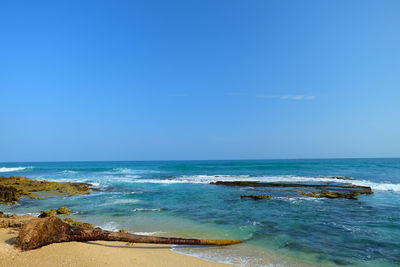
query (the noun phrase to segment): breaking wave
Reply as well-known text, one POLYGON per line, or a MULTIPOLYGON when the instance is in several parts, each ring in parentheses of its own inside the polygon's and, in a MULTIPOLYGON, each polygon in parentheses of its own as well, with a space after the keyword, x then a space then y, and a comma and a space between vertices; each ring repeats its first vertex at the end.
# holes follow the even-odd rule
POLYGON ((122 168, 112 168, 113 172, 124 174, 141 174, 156 173, 160 173, 160 171, 152 170, 142 170, 138 169, 122 168))
POLYGON ((392 183, 388 183, 382 182, 382 183, 365 180, 344 180, 343 177, 332 177, 328 176, 324 177, 319 177, 287 176, 260 176, 238 175, 195 175, 191 176, 185 176, 177 177, 169 179, 135 179, 130 182, 137 183, 148 183, 171 184, 191 183, 192 184, 208 184, 212 182, 221 181, 248 181, 271 182, 300 182, 304 183, 315 182, 324 183, 328 182, 341 183, 350 183, 356 185, 364 186, 368 186, 377 191, 387 191, 400 192, 400 184, 392 183))
POLYGON ((114 200, 108 201, 104 204, 108 205, 123 204, 132 204, 140 202, 140 200, 134 199, 116 199, 114 200))
POLYGON ((164 209, 160 208, 146 208, 148 209, 144 208, 136 208, 131 211, 136 212, 158 212, 164 209))
POLYGON ((114 232, 119 230, 120 229, 120 225, 117 223, 113 221, 109 221, 111 222, 107 222, 102 225, 96 227, 99 227, 103 229, 108 231, 112 231, 114 232))
POLYGON ((11 172, 22 171, 24 170, 34 168, 32 167, 0 167, 0 173, 5 172, 11 172))
POLYGON ((158 235, 164 232, 134 232, 134 234, 141 235, 150 235, 150 236, 154 235, 158 235))

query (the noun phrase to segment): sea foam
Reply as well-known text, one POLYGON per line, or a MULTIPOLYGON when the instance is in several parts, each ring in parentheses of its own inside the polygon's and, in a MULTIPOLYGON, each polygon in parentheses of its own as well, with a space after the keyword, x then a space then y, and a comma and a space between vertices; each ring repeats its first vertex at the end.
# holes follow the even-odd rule
POLYGON ((96 226, 101 228, 108 231, 114 231, 114 232, 119 230, 120 226, 119 224, 113 221, 108 221, 110 222, 107 222, 100 226, 96 226))
POLYGON ((140 200, 134 199, 116 199, 108 201, 102 205, 108 205, 125 204, 132 204, 140 202, 140 200))
POLYGON ((0 167, 0 173, 3 172, 13 172, 20 171, 28 169, 30 169, 33 167, 0 167))
POLYGON ((212 182, 221 181, 248 181, 271 182, 313 182, 324 183, 328 182, 341 183, 350 183, 356 185, 364 186, 368 186, 377 191, 387 191, 400 192, 400 184, 383 182, 383 183, 369 181, 367 180, 344 180, 340 178, 342 177, 337 178, 328 176, 324 177, 316 176, 318 177, 296 176, 287 175, 283 176, 260 176, 238 175, 195 175, 191 176, 183 176, 177 177, 170 179, 133 179, 129 182, 136 183, 148 183, 171 184, 191 183, 192 184, 208 184, 212 182))
POLYGON ((124 174, 141 174, 154 173, 158 173, 161 171, 153 170, 142 170, 138 169, 124 168, 112 168, 113 172, 124 174))
POLYGON ((131 211, 135 212, 158 212, 162 210, 161 208, 136 208, 131 211))
POLYGON ((158 235, 164 232, 134 232, 134 234, 141 235, 146 235, 150 236, 154 235, 158 235))

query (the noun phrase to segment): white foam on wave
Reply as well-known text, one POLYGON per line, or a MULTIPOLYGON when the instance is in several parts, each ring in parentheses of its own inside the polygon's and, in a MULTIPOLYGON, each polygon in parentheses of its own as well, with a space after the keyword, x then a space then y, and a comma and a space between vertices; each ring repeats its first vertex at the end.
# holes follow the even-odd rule
POLYGON ((69 170, 65 170, 61 172, 64 174, 75 174, 79 172, 77 171, 69 170))
POLYGON ((117 223, 113 221, 109 221, 111 222, 107 222, 100 226, 96 226, 108 231, 114 231, 114 232, 119 230, 120 225, 117 223))
POLYGON ((3 172, 11 172, 22 171, 24 170, 34 168, 32 167, 0 167, 0 173, 3 172))
MULTIPOLYGON (((97 225, 96 227, 99 227, 105 230, 110 231, 116 232, 120 230, 121 229, 121 225, 118 223, 114 221, 108 221, 101 225, 97 225)), ((154 235, 158 235, 163 233, 165 232, 156 231, 158 232, 133 232, 133 234, 142 235, 147 235, 151 236, 154 235)))
POLYGON ((311 182, 315 181, 324 182, 349 182, 343 180, 331 177, 311 177, 289 176, 260 176, 254 177, 247 175, 194 175, 192 176, 184 176, 178 177, 171 179, 138 179, 131 182, 138 183, 163 183, 167 184, 182 183, 187 183, 208 184, 212 182, 223 181, 248 181, 271 182, 311 182))
MULTIPOLYGON (((188 183, 203 184, 207 184, 211 182, 220 181, 226 181, 245 180, 249 178, 249 176, 247 175, 195 175, 191 176, 185 176, 177 177, 169 179, 139 179, 131 181, 131 182, 138 183, 149 183, 170 184, 188 183)), ((254 178, 251 180, 253 181, 256 179, 254 178)))
POLYGON ((326 182, 343 183, 358 185, 363 186, 368 186, 377 191, 387 191, 400 192, 400 184, 390 183, 384 183, 374 182, 367 180, 344 180, 340 178, 342 177, 337 178, 333 177, 318 177, 296 176, 284 175, 286 176, 260 176, 254 177, 247 175, 195 175, 191 176, 185 176, 177 177, 170 179, 134 179, 129 182, 136 183, 147 183, 170 184, 180 184, 184 183, 199 184, 208 184, 212 182, 221 181, 248 181, 271 182, 317 182, 322 183, 326 182))
POLYGON ((114 200, 108 201, 104 204, 106 205, 123 204, 132 204, 140 202, 140 200, 134 199, 116 199, 114 200))
POLYGON ((385 191, 400 192, 400 184, 388 183, 378 183, 366 180, 353 180, 352 183, 356 185, 367 186, 371 187, 373 190, 380 191, 385 191))
POLYGON ((162 210, 161 208, 136 208, 131 211, 136 212, 146 212, 150 211, 153 212, 158 212, 162 210))
MULTIPOLYGON (((137 181, 135 180, 139 178, 142 176, 138 175, 125 175, 121 177, 110 175, 100 176, 94 177, 96 176, 91 176, 86 178, 76 177, 70 177, 66 174, 65 176, 61 178, 47 177, 35 177, 34 179, 40 180, 44 180, 62 182, 88 183, 97 188, 103 188, 107 187, 111 185, 115 182, 131 183, 137 181)), ((64 173, 67 174, 72 174, 70 173, 64 173)))
POLYGON ((138 169, 124 168, 114 168, 113 171, 118 173, 127 174, 141 174, 156 173, 160 173, 160 171, 154 170, 142 170, 138 169))
POLYGON ((165 233, 163 232, 134 232, 134 234, 141 235, 147 235, 151 236, 154 235, 158 235, 162 233, 165 233))
POLYGON ((243 267, 266 267, 264 266, 273 267, 282 267, 287 265, 285 264, 274 264, 270 263, 268 264, 262 263, 258 257, 254 257, 254 255, 247 255, 243 254, 240 250, 227 248, 223 250, 211 248, 204 247, 200 248, 191 248, 186 246, 176 245, 171 245, 171 251, 181 254, 190 256, 194 257, 208 261, 226 264, 243 267))
POLYGON ((58 179, 45 179, 43 180, 47 180, 59 182, 67 182, 82 183, 86 183, 90 184, 94 187, 102 187, 106 186, 104 185, 99 182, 93 182, 92 179, 73 179, 73 180, 70 178, 60 178, 58 179))

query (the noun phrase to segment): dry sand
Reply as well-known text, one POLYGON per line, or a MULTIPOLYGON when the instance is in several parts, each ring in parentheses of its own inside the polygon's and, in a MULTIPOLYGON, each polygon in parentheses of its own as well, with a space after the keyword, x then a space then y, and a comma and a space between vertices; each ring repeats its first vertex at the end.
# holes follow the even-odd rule
POLYGON ((12 243, 18 233, 10 229, 0 228, 0 267, 23 267, 28 266, 33 267, 37 266, 44 267, 54 267, 63 266, 73 267, 77 266, 94 267, 100 267, 104 266, 111 267, 118 266, 122 267, 127 266, 156 267, 160 266, 164 267, 194 266, 214 267, 233 266, 229 265, 211 262, 173 252, 170 250, 170 246, 166 245, 136 244, 132 246, 128 246, 123 242, 112 242, 104 241, 88 242, 84 243, 80 242, 73 242, 58 244, 53 244, 34 250, 25 252, 21 252, 13 247, 12 243))

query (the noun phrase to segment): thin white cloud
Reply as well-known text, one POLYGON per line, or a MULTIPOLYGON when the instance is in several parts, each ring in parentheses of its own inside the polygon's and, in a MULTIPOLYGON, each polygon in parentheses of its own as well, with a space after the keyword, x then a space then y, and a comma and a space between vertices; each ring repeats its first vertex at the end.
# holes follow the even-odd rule
POLYGON ((257 95, 258 98, 272 98, 276 99, 293 100, 312 100, 316 99, 316 96, 310 95, 257 95))

